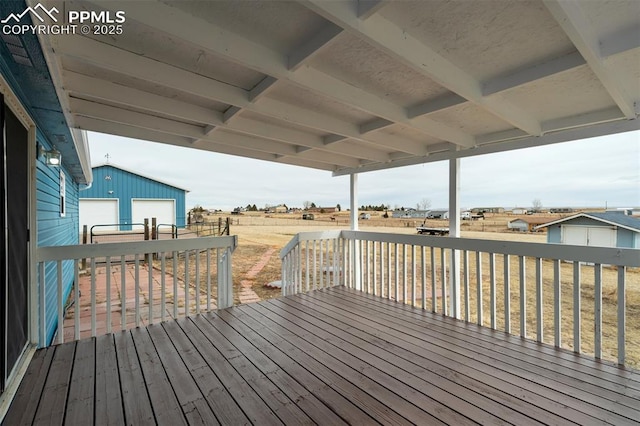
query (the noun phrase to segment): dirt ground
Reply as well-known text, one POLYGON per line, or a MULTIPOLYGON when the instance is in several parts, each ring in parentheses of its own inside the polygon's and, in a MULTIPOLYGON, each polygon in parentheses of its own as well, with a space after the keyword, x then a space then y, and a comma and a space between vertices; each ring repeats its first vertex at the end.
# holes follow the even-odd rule
MULTIPOLYGON (((238 236, 238 244, 233 261, 233 275, 236 286, 236 303, 241 303, 237 295, 241 289, 239 283, 249 284, 258 297, 262 300, 281 296, 281 290, 264 287, 268 283, 281 279, 280 250, 299 232, 349 228, 348 212, 316 215, 315 221, 302 220, 300 215, 255 213, 232 217, 231 233, 238 236), (270 249, 272 253, 260 271, 249 272, 270 249)), ((482 221, 462 221, 461 237, 542 243, 546 241, 546 233, 521 233, 508 230, 506 224, 515 217, 508 215, 493 215, 482 221)), ((640 364, 640 270, 627 271, 627 352, 628 364, 637 368, 640 364)), ((616 324, 617 286, 617 273, 615 269, 604 267, 603 272, 603 358, 614 360, 616 356, 617 328, 616 324)), ((583 265, 581 269, 581 312, 583 325, 581 329, 582 352, 593 353, 594 272, 592 266, 583 265)), ((572 264, 561 264, 562 298, 562 345, 570 350, 573 346, 573 333, 572 264)), ((544 342, 554 343, 553 326, 553 266, 552 261, 544 261, 543 266, 543 296, 544 342)), ((360 229, 366 231, 415 234, 415 226, 422 224, 422 220, 404 219, 385 219, 374 214, 371 220, 360 221, 360 229)), ((527 295, 527 337, 535 338, 536 329, 535 316, 535 267, 533 259, 528 259, 526 265, 527 295)), ((511 267, 510 297, 511 305, 511 333, 520 334, 519 304, 520 296, 518 259, 513 257, 510 261, 511 267)), ((504 301, 503 256, 496 255, 496 273, 497 329, 504 329, 504 301)), ((490 325, 489 311, 490 299, 489 260, 486 254, 482 261, 483 278, 482 285, 484 325, 490 325)), ((469 306, 471 322, 477 320, 477 300, 476 265, 471 261, 470 270, 469 306)), ((440 227, 447 226, 447 221, 427 221, 427 225, 440 227)), ((427 287, 427 306, 431 306, 430 287, 427 287)), ((420 286, 418 282, 417 301, 421 301, 420 286)), ((427 283, 431 282, 431 271, 427 270, 427 283)), ((417 277, 421 277, 420 262, 418 261, 417 277)), ((464 313, 465 296, 463 292, 462 299, 464 313)), ((437 274, 442 273, 438 265, 437 274)))

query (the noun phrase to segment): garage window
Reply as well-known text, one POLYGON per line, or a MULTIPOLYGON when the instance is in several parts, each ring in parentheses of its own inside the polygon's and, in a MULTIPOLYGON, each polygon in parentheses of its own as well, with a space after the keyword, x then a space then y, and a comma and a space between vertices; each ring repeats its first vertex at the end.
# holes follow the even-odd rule
POLYGON ((60 174, 60 181, 59 179, 60 187, 59 196, 60 214, 61 218, 66 216, 66 177, 63 171, 61 169, 60 174))

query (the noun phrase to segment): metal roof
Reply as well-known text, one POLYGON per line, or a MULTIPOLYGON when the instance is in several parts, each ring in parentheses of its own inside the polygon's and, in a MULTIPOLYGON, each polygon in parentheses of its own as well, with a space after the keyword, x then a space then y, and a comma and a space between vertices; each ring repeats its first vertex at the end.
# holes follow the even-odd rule
POLYGON ((587 213, 582 213, 547 223, 536 227, 536 229, 546 227, 560 223, 570 221, 582 217, 588 218, 615 226, 619 226, 636 232, 640 232, 640 218, 628 215, 623 212, 585 212, 587 213))
POLYGON ((193 148, 325 170, 338 175, 549 144, 640 129, 640 4, 637 0, 595 1, 533 0, 441 1, 282 1, 219 1, 53 2, 62 10, 126 12, 121 35, 39 35, 71 127, 193 148))

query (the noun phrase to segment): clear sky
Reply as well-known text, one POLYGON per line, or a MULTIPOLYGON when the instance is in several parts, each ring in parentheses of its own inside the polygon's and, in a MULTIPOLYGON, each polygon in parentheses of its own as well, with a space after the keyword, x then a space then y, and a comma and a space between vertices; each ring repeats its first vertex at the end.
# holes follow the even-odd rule
MULTIPOLYGON (((503 153, 461 159, 461 206, 471 208, 475 206, 531 207, 533 199, 540 199, 544 207, 640 207, 640 131, 503 153)), ((103 164, 108 153, 110 163, 189 190, 186 201, 188 209, 196 205, 226 210, 253 203, 260 207, 284 203, 291 207, 301 207, 306 200, 321 206, 334 206, 339 203, 345 210, 349 205, 349 177, 334 177, 328 172, 125 138, 89 132, 92 165, 103 164)), ((429 199, 433 208, 448 206, 448 161, 359 174, 359 204, 415 207, 422 199, 429 199)))

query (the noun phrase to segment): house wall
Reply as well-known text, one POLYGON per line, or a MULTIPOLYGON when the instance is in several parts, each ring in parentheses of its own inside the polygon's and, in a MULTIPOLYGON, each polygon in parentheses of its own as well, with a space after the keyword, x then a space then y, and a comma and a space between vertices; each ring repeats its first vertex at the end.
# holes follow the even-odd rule
MULTIPOLYGON (((611 225, 592 219, 584 217, 578 217, 578 218, 548 227, 547 236, 547 243, 561 243, 562 234, 561 227, 563 225, 579 225, 593 227, 611 227, 611 225)), ((627 229, 617 226, 616 244, 618 248, 640 248, 638 241, 637 233, 627 229)))
MULTIPOLYGON (((132 199, 173 199, 176 203, 176 227, 184 228, 186 224, 186 214, 185 191, 157 181, 122 170, 116 167, 106 165, 93 169, 94 181, 92 187, 81 193, 81 198, 96 198, 119 199, 119 217, 120 223, 132 224, 132 199), (110 179, 104 178, 110 175, 110 179)), ((124 230, 130 230, 130 227, 120 227, 124 230)))
MULTIPOLYGON (((71 177, 63 166, 62 170, 66 176, 66 210, 64 218, 60 214, 60 167, 48 167, 40 156, 36 161, 36 197, 37 243, 38 247, 45 246, 74 245, 79 243, 78 226, 78 204, 79 186, 71 177)), ((45 265, 45 312, 46 336, 47 342, 51 342, 57 328, 57 271, 55 263, 51 262, 45 265)), ((67 300, 73 286, 74 275, 73 270, 73 262, 67 260, 63 265, 63 300, 67 300)), ((52 149, 42 133, 37 130, 36 141, 47 149, 52 149)))

